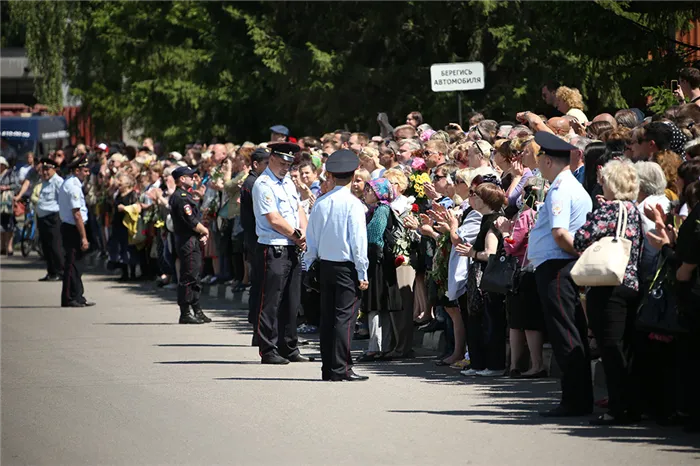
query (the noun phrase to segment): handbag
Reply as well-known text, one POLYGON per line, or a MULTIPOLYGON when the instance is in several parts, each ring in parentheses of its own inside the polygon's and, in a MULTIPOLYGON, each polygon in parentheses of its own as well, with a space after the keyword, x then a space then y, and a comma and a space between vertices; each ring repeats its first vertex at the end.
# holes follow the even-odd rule
POLYGON ((490 255, 485 269, 481 278, 481 289, 486 292, 491 292, 501 294, 507 294, 516 290, 520 266, 516 257, 507 255, 503 249, 499 253, 490 255))
POLYGON ((627 209, 621 201, 617 201, 619 208, 616 232, 614 237, 603 237, 589 246, 578 259, 571 271, 571 277, 578 286, 621 286, 630 257, 632 242, 623 237, 627 226, 627 209))
POLYGON ((659 262, 655 276, 647 292, 644 296, 637 310, 636 329, 644 331, 670 335, 686 333, 689 331, 679 310, 678 295, 673 286, 673 268, 668 265, 665 257, 660 257, 659 262))

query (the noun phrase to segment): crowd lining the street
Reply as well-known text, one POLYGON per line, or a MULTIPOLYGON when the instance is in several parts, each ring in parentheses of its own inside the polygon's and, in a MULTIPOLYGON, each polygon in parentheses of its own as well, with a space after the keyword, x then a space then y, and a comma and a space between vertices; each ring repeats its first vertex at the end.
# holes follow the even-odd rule
MULTIPOLYGON (((122 281, 151 280, 168 289, 177 288, 179 266, 168 202, 176 187, 172 172, 180 166, 196 168, 191 194, 198 200, 209 238, 203 245, 202 285, 224 284, 242 292, 251 286, 250 266, 257 239, 251 180, 261 175, 269 162, 268 144, 285 141, 299 145, 289 173, 308 217, 321 197, 332 189, 324 168, 329 155, 346 148, 358 155, 360 163, 348 188, 362 202, 366 219, 370 274, 354 336, 369 343, 357 362, 413 358, 413 330, 446 330, 447 348, 435 364, 459 370, 465 377, 547 378, 542 346, 549 340, 562 373, 563 404, 549 415, 589 415, 593 406, 589 360, 601 357, 608 390, 607 413, 592 421, 598 424, 631 423, 647 415, 661 423, 682 423, 695 432, 700 426, 697 362, 700 358, 700 282, 697 264, 700 259, 700 70, 689 68, 680 71, 678 98, 686 100, 662 114, 648 116, 638 109, 624 109, 589 119, 579 90, 550 82, 542 88, 542 98, 560 114, 549 118, 526 111, 513 116, 515 121, 495 121, 475 112, 465 129, 454 123, 434 130, 418 111, 409 113, 404 124, 392 128, 383 113, 378 119, 380 136, 338 130, 316 137, 291 138, 288 127, 272 126, 270 143, 194 143, 179 151, 167 152, 147 137, 139 148, 118 143, 88 148, 81 144, 50 153, 48 162, 28 154, 27 165, 20 167, 0 156, 2 254, 12 255, 16 224, 32 208, 40 219, 53 212, 41 207, 42 191, 59 190, 67 162, 87 154, 91 170, 83 185, 88 211, 89 252, 104 259, 122 281), (630 241, 629 258, 620 285, 579 287, 570 276, 579 256, 603 237, 614 237, 623 213, 627 221, 619 236, 630 241), (505 293, 484 289, 483 283, 495 281, 489 263, 502 256, 517 270, 513 289, 505 293), (541 233, 537 226, 547 222, 550 227, 541 233), (571 146, 556 146, 551 137, 571 146), (563 331, 570 341, 559 341, 563 331), (557 278, 547 281, 549 271, 557 278)), ((316 333, 320 324, 320 292, 303 281, 297 333, 316 333)), ((59 280, 64 271, 59 239, 41 233, 51 226, 39 225, 47 269, 45 280, 59 280)))

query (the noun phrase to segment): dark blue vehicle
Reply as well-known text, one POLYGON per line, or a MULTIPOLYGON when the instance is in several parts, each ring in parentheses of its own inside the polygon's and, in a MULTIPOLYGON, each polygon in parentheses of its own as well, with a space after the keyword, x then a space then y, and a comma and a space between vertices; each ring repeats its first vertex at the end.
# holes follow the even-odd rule
POLYGON ((7 159, 13 166, 22 166, 27 163, 26 154, 32 151, 35 155, 35 159, 47 156, 49 152, 58 149, 62 149, 70 144, 70 136, 66 120, 63 116, 0 116, 1 155, 7 159))

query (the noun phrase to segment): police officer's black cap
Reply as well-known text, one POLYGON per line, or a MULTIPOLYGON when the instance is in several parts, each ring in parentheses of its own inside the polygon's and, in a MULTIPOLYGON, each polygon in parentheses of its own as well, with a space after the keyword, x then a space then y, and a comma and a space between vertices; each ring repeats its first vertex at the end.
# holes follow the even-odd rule
POLYGON ((188 167, 177 167, 172 173, 173 178, 176 180, 180 178, 182 176, 191 176, 196 173, 196 170, 192 169, 188 167))
POLYGON ((261 162, 269 159, 270 155, 270 151, 264 148, 257 148, 253 153, 251 156, 251 162, 256 162, 260 163, 261 162))
POLYGON ((48 167, 57 168, 58 166, 58 164, 53 160, 47 157, 44 157, 39 161, 43 166, 48 167))
POLYGON ((335 174, 342 174, 353 173, 359 166, 360 162, 358 156, 353 151, 346 149, 341 149, 332 153, 327 159, 325 168, 327 172, 335 174))
POLYGON ((552 157, 563 158, 570 158, 570 154, 572 150, 578 149, 552 133, 541 131, 535 134, 535 142, 539 145, 544 153, 552 157))
POLYGON ((89 166, 89 162, 87 156, 85 155, 81 155, 73 160, 68 164, 67 168, 71 170, 78 168, 82 168, 87 167, 89 166))
POLYGON ((275 142, 267 145, 269 150, 270 148, 271 154, 281 158, 286 162, 290 163, 294 162, 295 154, 300 151, 300 147, 298 144, 287 142, 275 142))

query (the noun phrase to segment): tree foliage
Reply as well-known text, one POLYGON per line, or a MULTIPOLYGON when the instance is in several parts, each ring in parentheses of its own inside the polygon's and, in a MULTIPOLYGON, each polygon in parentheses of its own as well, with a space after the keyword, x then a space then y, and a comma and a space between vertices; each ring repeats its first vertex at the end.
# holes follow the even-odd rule
POLYGON ((206 138, 264 140, 269 126, 283 122, 298 136, 339 128, 376 132, 376 112, 386 111, 394 121, 401 121, 407 112, 418 108, 436 127, 458 118, 455 93, 431 93, 428 68, 435 62, 483 61, 487 70, 485 90, 463 93, 464 110, 480 110, 497 119, 513 119, 515 112, 525 109, 542 110, 540 84, 550 78, 580 89, 591 112, 646 104, 643 86, 657 86, 675 77, 676 70, 684 63, 686 50, 670 41, 669 32, 686 27, 698 14, 698 4, 679 2, 504 2, 496 1, 446 2, 148 2, 110 1, 70 2, 76 7, 48 7, 42 2, 21 2, 23 7, 13 4, 17 22, 33 9, 38 15, 27 24, 27 41, 31 59, 55 77, 56 53, 62 54, 72 92, 80 96, 104 131, 127 118, 147 133, 173 145, 206 138), (61 24, 70 31, 64 44, 41 45, 29 23, 53 26, 61 24))

